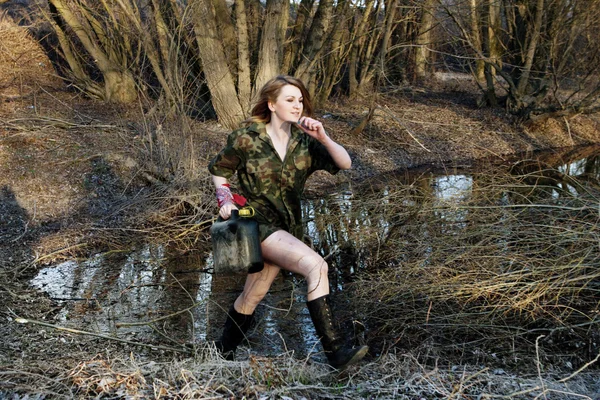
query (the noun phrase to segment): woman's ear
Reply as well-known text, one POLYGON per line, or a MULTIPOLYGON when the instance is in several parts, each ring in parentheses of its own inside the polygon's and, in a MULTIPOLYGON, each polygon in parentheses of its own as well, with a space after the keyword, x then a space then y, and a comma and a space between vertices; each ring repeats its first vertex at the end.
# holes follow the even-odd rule
POLYGON ((271 101, 268 101, 268 107, 271 112, 275 111, 275 109, 271 101))

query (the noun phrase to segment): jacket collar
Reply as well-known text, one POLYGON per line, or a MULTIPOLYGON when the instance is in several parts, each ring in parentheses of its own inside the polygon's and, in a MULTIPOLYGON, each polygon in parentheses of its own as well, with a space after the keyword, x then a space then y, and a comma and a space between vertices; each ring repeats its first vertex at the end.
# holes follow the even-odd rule
MULTIPOLYGON (((261 122, 255 122, 250 124, 247 128, 248 131, 254 132, 258 134, 260 139, 264 141, 273 147, 272 141, 266 130, 266 124, 261 122)), ((301 138, 304 134, 302 130, 293 124, 291 128, 291 132, 290 143, 289 141, 287 152, 293 151, 295 147, 301 138)))

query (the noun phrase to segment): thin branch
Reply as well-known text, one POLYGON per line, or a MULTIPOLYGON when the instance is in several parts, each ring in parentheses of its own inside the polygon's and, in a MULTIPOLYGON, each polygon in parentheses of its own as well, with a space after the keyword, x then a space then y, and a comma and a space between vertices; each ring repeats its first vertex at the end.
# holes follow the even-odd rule
POLYGON ((15 321, 22 324, 32 324, 52 328, 58 330, 76 334, 92 336, 137 346, 148 347, 153 349, 164 350, 182 353, 190 353, 190 351, 184 348, 178 348, 144 343, 131 341, 114 337, 99 333, 80 330, 47 323, 44 322, 20 317, 16 317, 15 321))
POLYGON ((127 327, 140 326, 144 326, 156 323, 170 318, 189 311, 198 306, 204 303, 204 300, 195 303, 189 307, 178 311, 174 313, 152 320, 134 323, 121 322, 116 324, 116 328, 127 327))
POLYGON ((427 149, 415 136, 407 126, 386 106, 384 107, 377 105, 377 109, 379 109, 383 111, 390 116, 399 124, 404 128, 414 141, 418 143, 420 147, 421 147, 428 152, 431 152, 431 150, 427 149))

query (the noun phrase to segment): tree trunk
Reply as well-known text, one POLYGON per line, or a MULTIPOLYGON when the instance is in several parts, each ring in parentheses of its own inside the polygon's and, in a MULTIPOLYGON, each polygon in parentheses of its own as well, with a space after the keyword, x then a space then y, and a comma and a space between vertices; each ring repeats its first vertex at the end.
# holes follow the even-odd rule
POLYGON ((295 73, 296 77, 302 79, 308 85, 311 75, 310 66, 314 64, 314 60, 316 55, 321 49, 327 36, 328 31, 333 12, 333 0, 321 0, 312 22, 310 30, 302 54, 302 59, 298 68, 295 73))
POLYGON ((433 27, 433 21, 434 5, 437 0, 425 0, 422 6, 422 16, 419 23, 418 34, 416 38, 415 61, 415 75, 417 79, 424 79, 429 75, 431 70, 430 63, 430 52, 429 47, 431 43, 431 31, 433 27))
MULTIPOLYGON (((492 42, 493 38, 490 35, 492 31, 490 24, 491 24, 491 17, 490 12, 491 8, 489 3, 483 7, 483 12, 481 16, 483 36, 483 47, 482 51, 486 56, 488 61, 493 61, 491 54, 492 54, 492 42)), ((485 97, 488 104, 493 107, 497 106, 497 100, 495 92, 495 77, 494 70, 490 62, 486 62, 484 66, 484 76, 486 84, 485 97)))
POLYGON ((340 73, 347 51, 345 48, 344 43, 348 41, 347 32, 348 32, 347 21, 348 10, 350 9, 348 0, 340 0, 337 5, 335 15, 339 18, 336 18, 335 25, 332 30, 332 35, 330 41, 331 45, 323 73, 323 81, 316 99, 315 105, 322 104, 328 99, 340 73))
MULTIPOLYGON (((378 33, 373 35, 370 47, 373 52, 369 51, 367 52, 368 58, 368 62, 364 62, 365 66, 361 72, 361 79, 359 83, 359 92, 364 92, 367 86, 374 82, 377 86, 381 77, 385 76, 385 60, 388 50, 391 35, 396 24, 395 20, 396 10, 396 0, 392 0, 384 3, 385 17, 383 23, 383 27, 377 30, 378 33), (374 52, 379 47, 379 52, 375 57, 374 52), (376 43, 381 39, 381 43, 378 47, 376 43)), ((376 88, 375 93, 378 92, 376 88)))
POLYGON ((261 31, 264 24, 264 12, 265 12, 262 0, 245 0, 247 22, 248 26, 249 42, 250 66, 250 75, 251 77, 255 76, 259 56, 260 40, 261 31))
POLYGON ((375 20, 373 32, 369 36, 366 48, 364 50, 360 60, 362 67, 360 72, 359 85, 357 89, 359 93, 366 93, 371 84, 374 68, 377 64, 377 60, 375 58, 375 52, 377 48, 377 44, 382 36, 382 31, 380 13, 383 8, 384 0, 378 0, 374 16, 375 20))
POLYGON ((85 27, 64 0, 48 0, 75 34, 76 34, 82 45, 94 60, 104 79, 104 91, 103 96, 104 100, 111 102, 124 103, 131 103, 137 99, 137 91, 135 81, 133 77, 129 71, 115 60, 114 52, 112 58, 101 48, 101 44, 95 41, 95 33, 90 26, 85 27))
POLYGON ((537 0, 535 11, 535 17, 534 24, 532 28, 531 37, 527 47, 527 51, 523 68, 517 87, 519 93, 523 93, 525 90, 529 82, 529 78, 534 60, 535 53, 540 35, 544 6, 544 0, 537 0))
MULTIPOLYGON (((373 8, 374 0, 368 0, 364 8, 362 17, 358 26, 354 31, 355 33, 352 38, 352 48, 348 62, 349 66, 348 76, 349 74, 349 97, 354 98, 357 96, 359 83, 358 78, 358 70, 359 56, 362 51, 362 47, 366 41, 364 37, 366 28, 373 8)), ((355 11, 360 13, 360 8, 355 11)))
POLYGON ((390 2, 385 4, 386 11, 386 15, 384 28, 382 37, 382 41, 378 58, 379 60, 379 67, 377 70, 382 76, 386 75, 385 67, 390 41, 391 36, 397 24, 395 21, 396 17, 397 5, 397 0, 389 0, 390 2))
MULTIPOLYGON (((481 36, 482 27, 481 24, 481 19, 478 7, 478 0, 470 0, 469 4, 470 8, 471 36, 472 45, 481 52, 484 53, 483 48, 481 36)), ((474 75, 478 82, 482 82, 484 79, 484 60, 479 57, 478 56, 475 63, 476 65, 475 73, 474 75)))
POLYGON ((133 25, 135 31, 141 39, 142 45, 148 59, 155 75, 164 92, 169 105, 175 104, 175 97, 173 91, 172 78, 164 68, 168 63, 168 41, 168 30, 165 23, 160 6, 156 0, 152 0, 150 4, 158 41, 156 45, 142 24, 140 16, 129 4, 123 2, 119 2, 119 6, 123 14, 130 24, 133 25))
POLYGON ((248 29, 245 4, 244 0, 235 0, 235 5, 238 46, 238 95, 244 115, 248 115, 250 111, 251 95, 252 95, 251 88, 250 57, 248 29))
POLYGON ((221 38, 226 58, 232 74, 238 73, 235 67, 237 55, 237 38, 235 30, 227 4, 225 0, 211 0, 214 8, 217 28, 221 38))
POLYGON ((103 88, 91 79, 84 70, 83 66, 73 50, 71 43, 65 32, 65 28, 52 4, 49 3, 52 16, 48 19, 51 23, 57 36, 64 58, 70 69, 71 80, 84 92, 93 97, 102 99, 104 95, 104 91, 103 88))
POLYGON ((283 43, 287 27, 288 17, 289 0, 267 0, 266 18, 262 32, 258 66, 255 81, 255 85, 254 92, 258 91, 267 81, 275 76, 280 72, 281 68, 282 53, 283 43))
POLYGON ((135 80, 131 74, 118 71, 106 71, 103 73, 105 92, 105 99, 110 102, 126 104, 131 103, 137 99, 137 93, 135 80))
POLYGON ((228 128, 233 129, 237 127, 243 118, 243 111, 237 96, 233 78, 230 72, 223 46, 218 34, 214 14, 210 0, 197 0, 193 8, 194 22, 194 30, 203 66, 203 70, 211 96, 212 103, 220 122, 228 128))
MULTIPOLYGON (((499 37, 502 29, 501 12, 501 6, 499 1, 495 0, 488 0, 489 12, 488 16, 489 18, 488 30, 489 52, 490 50, 489 56, 492 61, 500 67, 502 67, 502 48, 499 37)), ((492 71, 495 76, 496 72, 495 69, 492 71)))
POLYGON ((306 22, 309 20, 314 0, 301 0, 297 10, 297 15, 292 32, 286 44, 286 48, 282 65, 282 73, 286 74, 295 69, 299 52, 302 51, 303 35, 306 22))

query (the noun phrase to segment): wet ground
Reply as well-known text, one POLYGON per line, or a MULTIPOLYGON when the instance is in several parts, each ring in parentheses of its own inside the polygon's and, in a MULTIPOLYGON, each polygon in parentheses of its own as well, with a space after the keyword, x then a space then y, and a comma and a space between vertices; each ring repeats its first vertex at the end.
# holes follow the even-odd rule
MULTIPOLYGON (((85 326, 90 330, 146 343, 183 344, 198 344, 218 338, 227 311, 243 287, 245 276, 224 276, 212 274, 211 254, 171 258, 163 247, 145 247, 127 254, 98 255, 84 261, 68 261, 42 269, 30 282, 33 287, 44 292, 61 307, 54 317, 55 324, 73 326, 85 326)), ((299 357, 306 357, 317 342, 305 304, 305 288, 303 282, 288 274, 281 274, 257 312, 257 323, 250 335, 253 351, 265 355, 276 355, 292 351, 299 357)))
MULTIPOLYGON (((32 287, 46 294, 58 307, 53 323, 99 332, 138 342, 171 345, 198 344, 217 339, 226 313, 243 286, 244 276, 221 276, 213 274, 212 258, 210 248, 185 256, 172 256, 166 247, 147 245, 130 252, 99 254, 86 260, 71 260, 45 267, 29 282, 32 287)), ((360 240, 376 230, 384 236, 389 228, 389 215, 371 215, 368 204, 358 205, 351 190, 343 190, 325 199, 308 199, 304 204, 304 214, 307 221, 307 233, 312 239, 315 249, 330 261, 332 292, 343 292, 355 273, 368 264, 362 254, 364 244, 360 240), (322 220, 325 215, 335 215, 334 222, 322 220)), ((269 293, 257 311, 257 324, 248 336, 252 347, 243 349, 252 353, 270 356, 291 352, 298 358, 313 356, 322 361, 322 355, 314 353, 320 350, 305 304, 305 284, 300 278, 284 272, 278 277, 269 293)), ((408 184, 426 188, 431 201, 453 201, 458 204, 470 195, 476 183, 470 173, 470 168, 457 167, 450 171, 421 170, 401 173, 408 184)), ((546 166, 551 160, 563 174, 598 176, 597 149, 589 149, 583 152, 559 156, 554 152, 543 158, 536 158, 536 165, 546 166)), ((352 314, 353 305, 338 305, 343 325, 357 341, 361 340, 361 325, 352 314)), ((460 221, 462 213, 452 210, 439 212, 440 221, 460 221)), ((384 198, 387 189, 384 183, 369 182, 371 186, 378 186, 384 198)))

